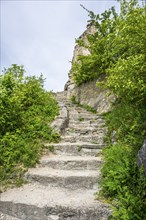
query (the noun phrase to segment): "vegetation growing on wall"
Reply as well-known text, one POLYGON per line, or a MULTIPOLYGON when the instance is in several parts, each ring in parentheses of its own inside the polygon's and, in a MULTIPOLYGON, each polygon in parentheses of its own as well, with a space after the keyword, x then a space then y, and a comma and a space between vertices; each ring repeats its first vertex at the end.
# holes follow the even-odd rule
POLYGON ((73 95, 70 100, 72 103, 88 111, 88 112, 97 113, 97 110, 93 107, 89 106, 91 105, 84 104, 80 104, 80 102, 78 102, 76 96, 73 95))
POLYGON ((53 133, 49 125, 50 123, 58 113, 58 106, 51 93, 44 90, 43 87, 44 80, 43 80, 42 76, 38 77, 33 76, 27 77, 24 76, 24 70, 23 66, 12 65, 10 68, 4 70, 0 77, 0 179, 1 185, 6 185, 6 183, 15 183, 19 184, 21 181, 21 175, 26 168, 33 166, 38 162, 39 157, 42 151, 42 142, 47 141, 57 141, 59 137, 57 134, 53 133))
MULTIPOLYGON (((103 88, 108 89, 116 95, 116 102, 114 103, 112 111, 105 115, 108 128, 108 137, 106 137, 108 145, 104 150, 105 162, 102 172, 103 177, 101 194, 108 198, 110 198, 114 207, 114 211, 111 219, 118 220, 141 220, 146 219, 146 178, 144 175, 143 167, 139 170, 137 166, 137 154, 146 136, 146 6, 139 6, 137 0, 132 0, 128 1, 124 0, 119 2, 121 3, 121 11, 119 15, 115 12, 114 8, 104 12, 101 16, 89 11, 90 19, 89 24, 95 25, 97 32, 92 36, 88 36, 89 44, 88 48, 91 54, 88 56, 79 56, 78 61, 73 64, 73 74, 76 84, 79 85, 100 75, 104 73, 106 80, 97 84, 103 88), (115 143, 117 144, 113 144, 113 138, 115 143)), ((79 40, 77 44, 83 44, 83 41, 79 40)))

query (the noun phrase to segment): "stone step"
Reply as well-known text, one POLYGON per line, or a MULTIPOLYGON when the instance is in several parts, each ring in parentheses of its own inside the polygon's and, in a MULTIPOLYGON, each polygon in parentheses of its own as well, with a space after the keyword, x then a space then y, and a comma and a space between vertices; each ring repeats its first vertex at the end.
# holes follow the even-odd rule
POLYGON ((78 128, 89 127, 90 125, 90 121, 73 121, 71 122, 69 121, 68 127, 74 128, 78 128))
POLYGON ((89 127, 96 128, 100 127, 101 128, 105 128, 105 122, 104 121, 100 121, 98 120, 94 122, 95 121, 90 120, 86 120, 76 121, 72 120, 72 122, 70 119, 69 124, 68 126, 74 128, 80 128, 89 127))
POLYGON ((103 132, 99 132, 98 134, 92 135, 94 134, 90 135, 78 135, 75 133, 71 133, 68 135, 62 136, 61 138, 62 142, 72 142, 70 143, 83 142, 96 143, 98 145, 104 145, 103 136, 103 132))
POLYGON ((90 114, 94 114, 82 108, 74 106, 70 106, 69 109, 71 114, 81 113, 88 114, 89 113, 90 114))
POLYGON ((91 115, 98 116, 96 115, 100 116, 101 116, 101 115, 94 113, 91 112, 81 108, 75 108, 72 107, 68 110, 70 110, 70 114, 78 114, 91 115))
POLYGON ((91 115, 89 114, 79 113, 81 114, 69 114, 69 119, 72 120, 82 120, 80 119, 89 120, 95 120, 95 121, 99 119, 99 116, 92 114, 91 115))
POLYGON ((44 167, 46 166, 54 169, 71 170, 97 170, 97 168, 99 168, 102 162, 102 158, 100 157, 89 156, 85 157, 81 156, 72 156, 56 155, 50 154, 52 155, 47 155, 43 157, 42 158, 40 161, 39 167, 44 167))
POLYGON ((43 186, 36 184, 28 184, 20 188, 12 189, 8 191, 1 194, 0 203, 0 210, 2 212, 21 219, 22 220, 102 220, 108 220, 111 212, 110 207, 104 203, 102 203, 99 201, 95 200, 93 195, 95 191, 93 190, 76 190, 78 191, 67 190, 60 188, 51 188, 43 186))
POLYGON ((46 167, 42 167, 38 168, 30 168, 26 174, 25 175, 26 180, 27 180, 30 182, 36 182, 42 185, 54 187, 59 187, 73 190, 82 189, 96 189, 97 187, 97 183, 100 178, 100 174, 98 170, 59 170, 53 169, 46 167))
POLYGON ((17 189, 12 189, 0 194, 0 220, 108 220, 111 212, 108 205, 102 203, 98 200, 94 200, 94 193, 99 191, 100 169, 102 161, 100 154, 104 146, 103 141, 103 135, 105 132, 103 117, 99 115, 88 112, 86 110, 72 104, 66 98, 66 93, 62 92, 57 94, 58 104, 65 106, 69 113, 69 120, 68 129, 65 130, 65 136, 62 136, 62 142, 57 144, 45 144, 45 148, 54 148, 54 153, 46 155, 40 160, 40 164, 35 168, 29 169, 24 178, 31 182, 17 189))
POLYGON ((78 135, 76 136, 83 135, 93 135, 97 134, 101 133, 99 134, 104 134, 104 130, 106 129, 99 127, 83 127, 79 128, 81 127, 75 128, 76 127, 72 128, 74 127, 69 127, 65 129, 65 134, 68 135, 78 135))
MULTIPOLYGON (((64 142, 55 144, 54 143, 50 144, 44 144, 45 147, 49 149, 50 147, 53 148, 54 148, 54 153, 58 154, 59 155, 70 155, 75 156, 73 155, 88 156, 96 156, 101 153, 101 149, 102 149, 104 145, 99 145, 86 142, 78 142, 74 143, 68 142, 64 142)), ((70 141, 72 137, 69 136, 68 136, 68 140, 70 141), (70 140, 69 138, 70 137, 70 140)))

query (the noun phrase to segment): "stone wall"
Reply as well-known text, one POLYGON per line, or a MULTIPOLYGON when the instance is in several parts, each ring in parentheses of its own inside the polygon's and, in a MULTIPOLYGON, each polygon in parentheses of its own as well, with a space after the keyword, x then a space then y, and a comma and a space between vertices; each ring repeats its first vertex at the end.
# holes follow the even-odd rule
MULTIPOLYGON (((72 63, 77 61, 78 56, 81 55, 88 56, 90 53, 88 49, 82 46, 80 46, 77 44, 76 43, 73 53, 72 63)), ((70 97, 72 93, 72 89, 73 91, 75 87, 75 85, 72 75, 72 67, 68 75, 69 77, 69 78, 65 86, 65 91, 66 89, 69 97, 70 97)), ((87 46, 88 44, 87 35, 95 33, 95 27, 93 26, 89 26, 85 31, 85 32, 78 38, 83 40, 85 45, 87 46)))

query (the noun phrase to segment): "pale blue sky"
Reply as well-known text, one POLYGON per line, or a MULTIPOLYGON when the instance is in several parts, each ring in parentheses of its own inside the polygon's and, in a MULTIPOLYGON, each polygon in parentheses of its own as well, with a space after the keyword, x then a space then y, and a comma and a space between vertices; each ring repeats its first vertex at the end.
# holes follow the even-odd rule
POLYGON ((1 6, 1 70, 5 67, 9 67, 13 64, 24 65, 27 75, 35 75, 39 76, 42 72, 46 79, 45 86, 46 90, 62 91, 68 78, 68 73, 70 69, 70 61, 72 60, 74 45, 75 47, 75 38, 78 38, 86 28, 88 17, 88 13, 79 6, 83 4, 86 8, 95 12, 96 13, 101 13, 106 9, 112 6, 116 5, 119 10, 119 3, 111 0, 106 1, 100 0, 89 1, 71 0, 62 1, 62 0, 55 1, 45 0, 7 0, 0 0, 1 6))

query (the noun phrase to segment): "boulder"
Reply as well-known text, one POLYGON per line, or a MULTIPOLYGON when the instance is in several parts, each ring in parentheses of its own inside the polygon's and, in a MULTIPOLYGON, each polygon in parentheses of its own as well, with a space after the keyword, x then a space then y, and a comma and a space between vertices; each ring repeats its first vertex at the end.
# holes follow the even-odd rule
POLYGON ((146 175, 146 139, 145 139, 141 148, 138 153, 138 159, 137 163, 139 168, 143 165, 144 167, 145 177, 146 175))
POLYGON ((68 126, 69 116, 67 108, 62 102, 58 102, 60 109, 59 114, 52 123, 51 126, 51 128, 61 134, 63 134, 66 127, 68 126))

